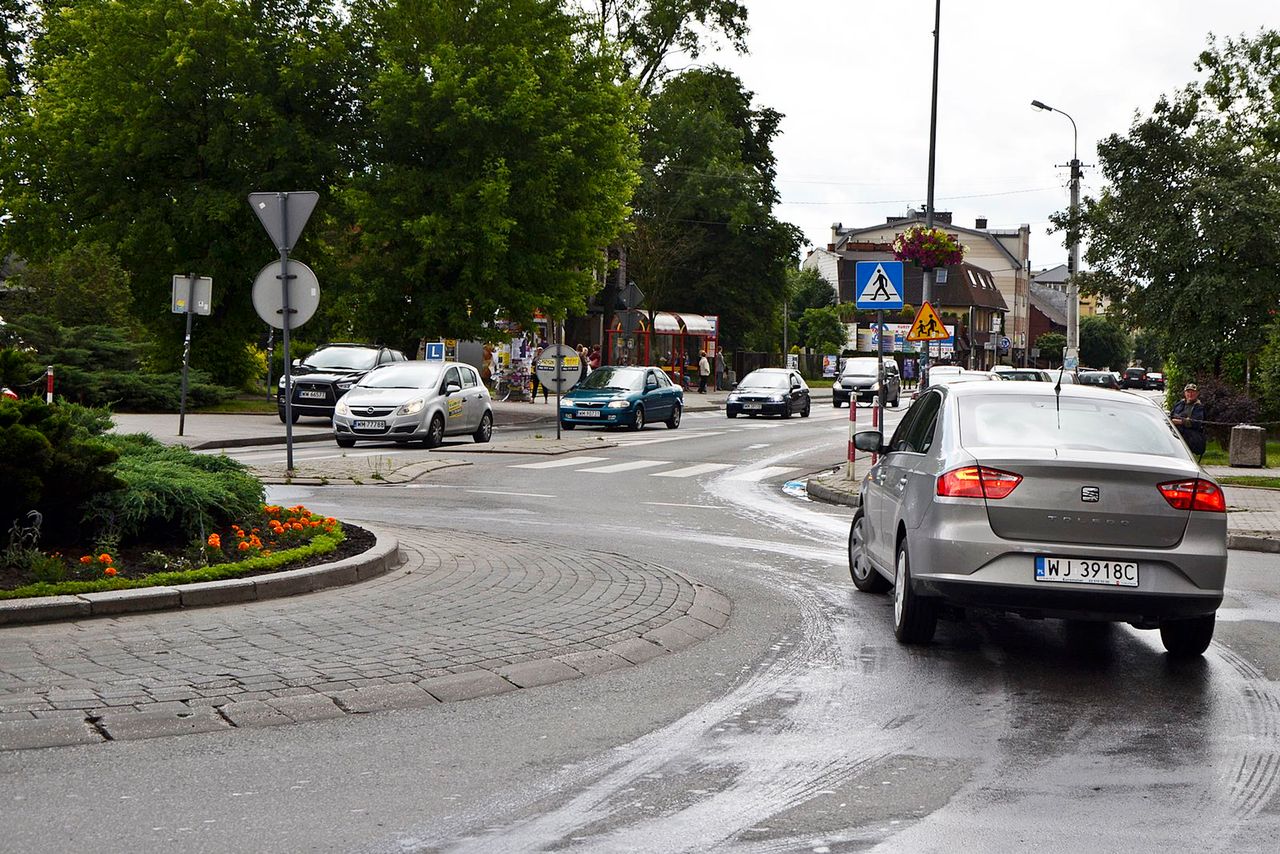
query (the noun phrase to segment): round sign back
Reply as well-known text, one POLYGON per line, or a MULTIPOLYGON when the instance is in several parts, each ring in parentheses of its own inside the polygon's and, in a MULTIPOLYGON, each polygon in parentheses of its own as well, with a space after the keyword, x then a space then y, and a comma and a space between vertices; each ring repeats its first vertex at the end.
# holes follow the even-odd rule
POLYGON ((576 384, 581 375, 582 360, 579 352, 566 345, 549 345, 543 349, 534 367, 539 381, 543 385, 550 391, 559 394, 576 384), (560 362, 559 378, 557 376, 557 355, 560 362))
MULTIPOLYGON (((288 298, 290 313, 289 328, 295 329, 311 319, 317 309, 320 295, 317 277, 306 264, 290 259, 288 266, 290 276, 288 298)), ((255 309, 262 320, 277 329, 284 329, 283 300, 284 296, 280 278, 281 265, 278 261, 264 267, 256 277, 252 291, 252 299, 255 309)))

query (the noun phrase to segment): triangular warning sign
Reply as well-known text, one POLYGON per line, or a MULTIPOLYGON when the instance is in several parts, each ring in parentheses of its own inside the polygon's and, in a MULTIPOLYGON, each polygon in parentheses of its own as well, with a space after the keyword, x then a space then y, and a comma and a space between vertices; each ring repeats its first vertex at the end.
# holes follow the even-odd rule
POLYGON ((859 307, 867 308, 879 303, 901 305, 903 298, 882 264, 877 263, 861 292, 857 296, 856 301, 859 307))
POLYGON ((929 302, 924 302, 918 312, 906 337, 910 341, 925 341, 944 340, 950 337, 943 324, 942 320, 929 302))

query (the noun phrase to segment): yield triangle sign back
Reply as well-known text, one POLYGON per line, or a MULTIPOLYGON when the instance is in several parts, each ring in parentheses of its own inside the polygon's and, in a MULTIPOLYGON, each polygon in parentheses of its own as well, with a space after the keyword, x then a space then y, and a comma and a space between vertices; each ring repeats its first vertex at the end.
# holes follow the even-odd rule
POLYGON ((899 261, 870 261, 857 263, 855 270, 855 306, 860 309, 899 311, 904 305, 903 292, 903 264, 899 261))
POLYGON ((944 340, 950 337, 940 317, 929 302, 924 302, 916 316, 907 337, 908 341, 925 341, 944 340))

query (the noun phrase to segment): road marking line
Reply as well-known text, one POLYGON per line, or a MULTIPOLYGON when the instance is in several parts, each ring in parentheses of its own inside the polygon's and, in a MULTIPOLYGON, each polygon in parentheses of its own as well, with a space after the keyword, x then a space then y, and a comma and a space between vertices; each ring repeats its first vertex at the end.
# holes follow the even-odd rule
POLYGON ((547 498, 555 498, 555 495, 548 494, 526 493, 491 490, 478 490, 470 489, 466 492, 477 494, 484 494, 520 497, 547 498))
POLYGON ((703 431, 701 432, 686 432, 676 435, 669 435, 661 437, 630 438, 620 437, 614 440, 620 445, 630 446, 651 444, 721 435, 721 431, 703 431))
POLYGON ((657 466, 670 464, 670 460, 639 460, 592 468, 578 469, 577 472, 596 473, 614 473, 628 471, 657 466))
POLYGON ((731 464, 709 463, 704 463, 664 472, 652 473, 651 476, 659 477, 685 478, 733 467, 731 464))
POLYGON ((752 450, 761 449, 765 448, 770 447, 770 443, 764 443, 762 444, 755 444, 747 446, 744 450, 752 450))
POLYGON ((588 456, 584 457, 579 457, 559 459, 534 463, 517 464, 508 466, 514 468, 541 469, 546 469, 563 467, 600 462, 605 462, 608 458, 593 457, 588 456))
POLYGON ((652 506, 660 506, 686 508, 704 509, 713 510, 723 509, 716 505, 705 505, 659 502, 643 502, 647 505, 652 506))
POLYGON ((793 467, 784 467, 772 466, 755 470, 742 472, 726 476, 726 480, 738 481, 755 482, 784 473, 797 470, 793 467))

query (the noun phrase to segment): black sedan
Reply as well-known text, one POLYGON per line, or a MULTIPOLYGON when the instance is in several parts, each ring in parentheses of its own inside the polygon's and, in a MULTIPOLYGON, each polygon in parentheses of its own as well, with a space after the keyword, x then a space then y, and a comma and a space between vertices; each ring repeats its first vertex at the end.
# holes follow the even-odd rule
POLYGON ((1079 384, 1084 385, 1098 386, 1113 389, 1119 390, 1121 386, 1114 373, 1107 371, 1086 371, 1078 374, 1079 384))
POLYGON ((802 417, 808 417, 811 410, 810 390, 798 371, 789 369, 763 368, 748 373, 727 397, 726 404, 726 416, 733 419, 740 413, 752 416, 767 414, 788 418, 796 412, 802 417))

